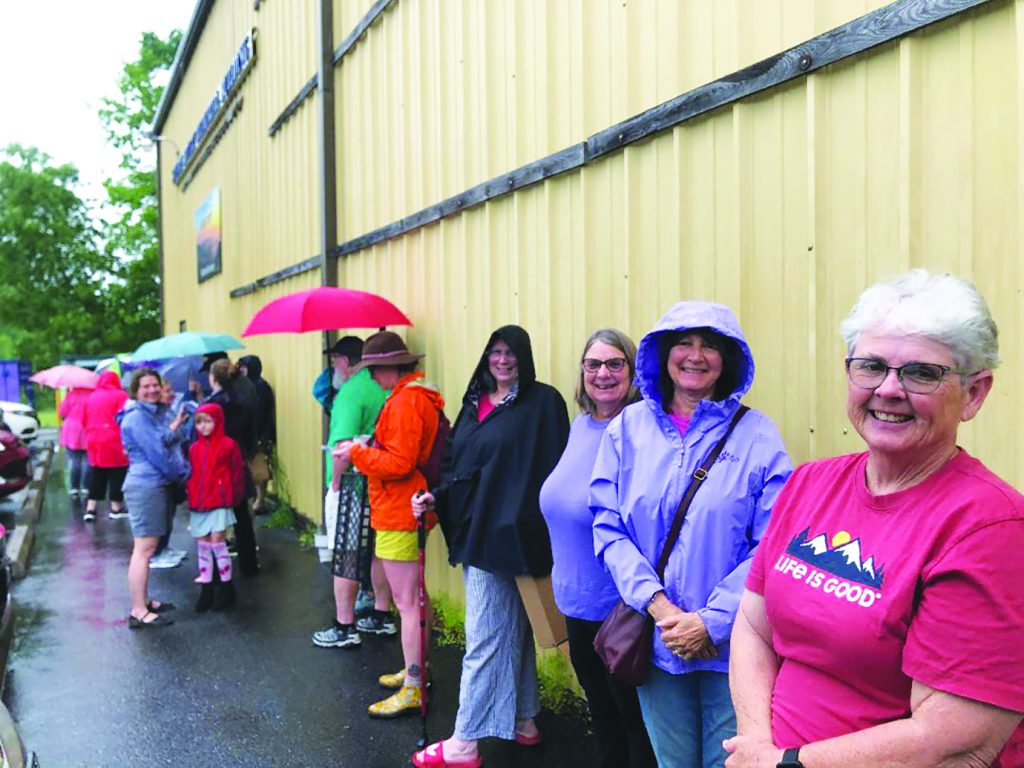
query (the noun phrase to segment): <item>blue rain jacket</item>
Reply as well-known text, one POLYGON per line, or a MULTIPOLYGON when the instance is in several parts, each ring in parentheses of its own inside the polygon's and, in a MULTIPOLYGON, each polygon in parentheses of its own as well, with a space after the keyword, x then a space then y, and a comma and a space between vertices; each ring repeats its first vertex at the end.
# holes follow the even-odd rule
POLYGON ((729 638, 754 550, 765 532, 776 497, 793 468, 777 428, 766 415, 752 409, 741 419, 693 500, 678 539, 669 558, 663 585, 654 570, 680 501, 692 477, 723 434, 754 380, 754 361, 735 316, 727 306, 704 302, 681 302, 673 306, 641 341, 638 349, 636 383, 644 399, 628 406, 610 423, 601 442, 590 487, 590 508, 594 516, 595 553, 611 574, 624 601, 642 612, 656 593, 663 590, 672 603, 701 617, 720 655, 712 661, 685 661, 670 652, 655 629, 654 664, 673 675, 696 670, 728 671, 729 638), (708 327, 736 341, 746 362, 735 390, 722 401, 704 400, 698 406, 683 436, 664 412, 659 384, 658 336, 662 333, 708 327))
POLYGON ((166 406, 146 404, 130 399, 116 417, 120 425, 123 444, 129 459, 128 471, 124 484, 124 488, 151 488, 185 481, 189 474, 189 465, 182 452, 183 434, 181 430, 173 434, 168 428, 168 422, 165 418, 166 406))

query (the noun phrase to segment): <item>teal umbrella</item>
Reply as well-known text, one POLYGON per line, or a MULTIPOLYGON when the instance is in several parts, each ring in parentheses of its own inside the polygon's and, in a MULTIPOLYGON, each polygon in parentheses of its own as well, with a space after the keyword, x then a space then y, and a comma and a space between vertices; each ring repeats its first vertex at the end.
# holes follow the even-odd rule
POLYGON ((245 348, 244 344, 230 335, 188 331, 145 342, 133 352, 132 357, 134 361, 153 360, 161 360, 179 357, 205 354, 245 348))

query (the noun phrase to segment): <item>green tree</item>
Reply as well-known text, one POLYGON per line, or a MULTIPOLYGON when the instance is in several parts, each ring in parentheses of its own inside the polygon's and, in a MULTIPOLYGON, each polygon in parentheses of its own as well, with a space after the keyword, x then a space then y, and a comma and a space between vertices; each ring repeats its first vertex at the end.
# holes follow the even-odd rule
POLYGON ((152 33, 144 33, 141 39, 138 60, 126 63, 117 83, 119 97, 104 99, 99 115, 110 142, 122 151, 121 174, 104 182, 113 215, 104 232, 105 250, 113 265, 111 279, 107 287, 106 306, 109 343, 117 350, 131 350, 144 341, 161 335, 160 308, 159 241, 155 154, 149 131, 165 88, 165 80, 181 38, 181 32, 174 29, 165 40, 152 33))
POLYGON ((0 151, 0 269, 5 278, 0 282, 0 332, 5 338, 4 350, 29 361, 37 368, 57 363, 60 355, 71 351, 98 352, 97 318, 103 315, 103 289, 108 276, 108 259, 98 245, 98 234, 87 206, 77 195, 78 170, 72 165, 53 165, 49 156, 35 148, 11 145, 0 151))

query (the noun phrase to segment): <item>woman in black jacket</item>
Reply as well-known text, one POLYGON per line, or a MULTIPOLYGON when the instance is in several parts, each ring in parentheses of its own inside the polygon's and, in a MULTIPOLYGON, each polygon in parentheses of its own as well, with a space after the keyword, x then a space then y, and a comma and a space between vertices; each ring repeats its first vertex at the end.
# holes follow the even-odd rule
POLYGON ((256 494, 248 463, 256 449, 254 409, 255 405, 254 389, 251 384, 228 359, 219 359, 210 365, 209 380, 212 393, 204 402, 215 403, 221 406, 225 420, 225 433, 238 444, 245 460, 245 499, 234 510, 236 521, 234 528, 239 570, 245 576, 256 576, 259 571, 255 537, 248 501, 256 494))
POLYGON ((537 382, 529 336, 521 327, 509 325, 493 332, 472 376, 446 450, 440 487, 412 501, 417 516, 435 506, 449 549, 449 562, 463 565, 466 594, 466 651, 463 662, 458 713, 453 737, 414 754, 413 761, 416 766, 445 765, 480 766, 476 741, 486 737, 499 737, 530 746, 542 741, 533 719, 539 708, 533 635, 514 578, 521 575, 548 576, 552 561, 548 531, 537 502, 541 484, 557 463, 566 444, 569 422, 565 401, 554 387, 537 382))

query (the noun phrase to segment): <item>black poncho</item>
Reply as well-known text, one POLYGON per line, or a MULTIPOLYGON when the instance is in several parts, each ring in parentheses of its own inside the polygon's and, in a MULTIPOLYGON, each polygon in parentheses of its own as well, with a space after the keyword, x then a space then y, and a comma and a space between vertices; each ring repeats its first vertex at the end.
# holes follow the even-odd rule
POLYGON ((434 492, 441 527, 448 544, 450 563, 470 565, 499 575, 547 575, 553 567, 549 536, 538 502, 539 489, 560 458, 567 441, 569 422, 565 401, 554 387, 537 382, 528 332, 517 326, 505 326, 492 333, 471 379, 445 453, 440 486, 434 492), (489 374, 487 351, 500 337, 518 357, 518 393, 514 398, 499 405, 480 423, 477 418, 477 402, 494 386, 489 374))

